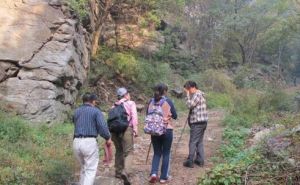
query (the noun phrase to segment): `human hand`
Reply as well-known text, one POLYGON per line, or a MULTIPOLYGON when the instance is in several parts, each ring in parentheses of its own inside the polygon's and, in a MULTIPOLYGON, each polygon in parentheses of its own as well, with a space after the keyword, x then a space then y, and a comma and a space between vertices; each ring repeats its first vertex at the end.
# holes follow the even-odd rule
POLYGON ((184 90, 187 96, 189 96, 190 93, 188 89, 184 88, 184 90))
POLYGON ((106 140, 106 145, 109 146, 112 144, 112 140, 111 139, 107 139, 109 140, 106 140))
POLYGON ((138 137, 137 131, 133 131, 133 135, 134 137, 138 137))

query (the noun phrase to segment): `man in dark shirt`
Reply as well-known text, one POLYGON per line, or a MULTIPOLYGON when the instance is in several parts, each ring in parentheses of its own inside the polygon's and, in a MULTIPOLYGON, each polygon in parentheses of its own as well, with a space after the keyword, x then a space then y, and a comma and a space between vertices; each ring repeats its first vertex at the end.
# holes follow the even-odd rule
POLYGON ((83 95, 83 105, 82 105, 74 111, 73 121, 75 125, 73 147, 74 153, 80 163, 81 167, 80 178, 80 185, 93 185, 95 178, 98 164, 99 160, 99 151, 97 142, 96 138, 99 135, 105 139, 107 145, 111 145, 111 136, 107 126, 106 122, 102 113, 99 109, 95 107, 97 98, 98 97, 94 94, 87 93, 83 95))

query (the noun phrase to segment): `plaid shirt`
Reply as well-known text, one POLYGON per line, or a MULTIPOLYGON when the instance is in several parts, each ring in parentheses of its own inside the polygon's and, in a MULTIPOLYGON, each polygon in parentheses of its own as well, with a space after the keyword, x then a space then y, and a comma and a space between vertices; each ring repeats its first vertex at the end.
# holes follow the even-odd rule
POLYGON ((206 101, 204 97, 204 93, 202 91, 198 90, 195 93, 190 95, 190 97, 187 97, 186 100, 187 105, 190 110, 192 109, 191 113, 190 114, 189 123, 206 122, 208 121, 208 114, 206 108, 206 101))

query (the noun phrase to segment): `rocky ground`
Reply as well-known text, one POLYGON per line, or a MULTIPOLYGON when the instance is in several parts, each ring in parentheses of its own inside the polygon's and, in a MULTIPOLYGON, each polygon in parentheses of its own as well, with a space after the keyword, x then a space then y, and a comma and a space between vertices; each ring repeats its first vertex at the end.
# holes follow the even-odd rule
MULTIPOLYGON (((188 150, 189 130, 188 125, 184 133, 181 141, 175 155, 174 154, 175 147, 177 143, 185 122, 186 116, 181 116, 179 120, 175 121, 175 125, 174 140, 172 150, 173 153, 171 161, 171 172, 172 180, 167 184, 178 185, 197 185, 197 179, 202 176, 213 166, 212 159, 217 153, 217 151, 221 142, 222 131, 221 124, 220 124, 223 118, 224 113, 220 111, 210 111, 209 114, 210 118, 207 130, 205 136, 205 145, 206 163, 204 167, 200 167, 196 166, 192 169, 189 169, 182 166, 183 161, 185 160, 188 154, 188 150)), ((150 171, 151 162, 153 151, 151 147, 150 156, 148 161, 146 164, 146 157, 150 142, 150 136, 142 133, 135 141, 135 155, 134 164, 133 168, 135 172, 132 177, 133 185, 139 185, 148 184, 148 179, 150 171)), ((107 185, 112 185, 123 184, 120 180, 114 178, 114 167, 106 168, 100 164, 96 184, 107 185)))

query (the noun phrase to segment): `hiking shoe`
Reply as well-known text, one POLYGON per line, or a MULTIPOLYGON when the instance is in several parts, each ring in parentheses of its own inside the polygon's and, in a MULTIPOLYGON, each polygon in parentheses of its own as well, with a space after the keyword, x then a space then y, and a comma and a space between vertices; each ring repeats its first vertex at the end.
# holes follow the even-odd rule
POLYGON ((122 177, 121 178, 122 174, 120 173, 116 173, 115 176, 115 178, 117 178, 121 179, 122 177))
POLYGON ((153 174, 150 176, 149 183, 156 183, 158 179, 156 175, 157 174, 153 174))
POLYGON ((160 179, 160 184, 167 184, 169 182, 169 178, 168 180, 162 179, 160 179))
POLYGON ((121 178, 122 174, 118 173, 117 172, 115 176, 117 179, 121 179, 122 177, 121 178))
POLYGON ((190 168, 193 168, 194 166, 193 161, 191 160, 186 160, 183 164, 183 166, 190 168))
POLYGON ((121 177, 124 183, 124 185, 131 185, 131 183, 130 183, 128 175, 124 173, 123 174, 122 172, 121 177))
POLYGON ((199 160, 194 160, 194 164, 199 165, 197 166, 203 167, 204 166, 204 162, 198 161, 199 160))
POLYGON ((171 176, 170 176, 166 179, 160 179, 159 183, 160 181, 160 184, 166 184, 170 182, 171 178, 171 176))

